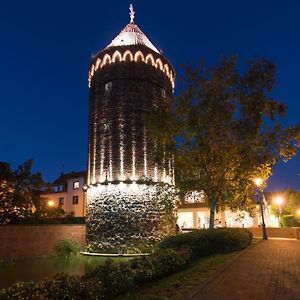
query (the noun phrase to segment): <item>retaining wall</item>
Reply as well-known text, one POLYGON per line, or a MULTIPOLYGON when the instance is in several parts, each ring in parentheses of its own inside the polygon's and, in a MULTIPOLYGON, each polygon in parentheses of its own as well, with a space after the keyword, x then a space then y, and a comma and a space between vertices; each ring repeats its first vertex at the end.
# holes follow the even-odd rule
POLYGON ((86 225, 10 225, 8 226, 0 226, 0 258, 11 259, 50 255, 54 253, 54 248, 57 241, 64 239, 72 239, 76 241, 81 245, 85 245, 86 233, 86 225))
MULTIPOLYGON (((278 238, 289 238, 300 239, 300 228, 298 227, 294 227, 276 228, 268 227, 266 228, 267 232, 267 236, 273 238, 271 237, 278 238)), ((257 228, 259 227, 253 228, 246 228, 248 229, 252 232, 254 237, 262 237, 262 228, 257 228)))

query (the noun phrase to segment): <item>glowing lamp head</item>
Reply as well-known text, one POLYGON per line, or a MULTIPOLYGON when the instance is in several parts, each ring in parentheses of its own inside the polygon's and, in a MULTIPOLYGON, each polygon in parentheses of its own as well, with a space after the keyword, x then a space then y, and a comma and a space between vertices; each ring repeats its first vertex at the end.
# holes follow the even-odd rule
POLYGON ((47 204, 49 207, 53 207, 55 203, 53 203, 55 202, 51 200, 47 202, 47 204))
POLYGON ((254 181, 255 185, 258 187, 262 186, 263 182, 263 179, 258 177, 259 178, 255 178, 254 181))
POLYGON ((278 195, 275 199, 275 201, 276 205, 281 206, 283 203, 284 202, 283 197, 279 196, 278 195))
POLYGON ((297 213, 300 217, 300 209, 299 210, 298 208, 297 213))

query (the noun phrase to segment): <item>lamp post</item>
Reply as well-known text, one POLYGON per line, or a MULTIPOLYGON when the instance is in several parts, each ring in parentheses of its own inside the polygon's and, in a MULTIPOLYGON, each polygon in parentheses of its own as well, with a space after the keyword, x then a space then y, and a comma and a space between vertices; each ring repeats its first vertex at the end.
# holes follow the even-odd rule
POLYGON ((266 227, 264 217, 264 212, 263 201, 264 197, 263 192, 263 179, 261 178, 257 178, 253 180, 257 188, 258 193, 259 197, 259 202, 261 215, 262 223, 262 235, 264 240, 265 240, 269 239, 267 237, 266 227))
POLYGON ((47 202, 47 204, 49 207, 53 207, 55 204, 53 200, 51 200, 47 202))
POLYGON ((282 216, 282 205, 284 201, 283 198, 284 197, 278 196, 275 198, 275 202, 278 207, 279 214, 278 219, 279 223, 279 227, 282 227, 282 222, 281 224, 282 216))

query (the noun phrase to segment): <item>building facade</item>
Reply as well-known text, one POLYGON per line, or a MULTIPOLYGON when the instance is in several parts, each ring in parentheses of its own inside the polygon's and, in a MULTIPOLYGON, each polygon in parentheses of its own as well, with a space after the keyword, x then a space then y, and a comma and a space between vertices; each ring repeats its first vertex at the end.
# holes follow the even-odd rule
POLYGON ((86 194, 83 189, 83 188, 86 183, 86 171, 82 171, 80 172, 73 172, 66 174, 61 174, 51 185, 43 195, 43 197, 47 203, 48 206, 53 207, 61 207, 68 214, 70 214, 76 217, 82 217, 86 215, 86 194))
MULTIPOLYGON (((60 207, 64 209, 66 213, 79 217, 86 217, 86 193, 83 189, 86 183, 87 173, 85 170, 80 172, 74 172, 66 174, 61 174, 51 185, 50 189, 43 196, 49 205, 53 207, 60 207)), ((210 214, 209 209, 205 204, 203 195, 192 192, 185 197, 185 204, 178 205, 177 222, 178 226, 184 230, 195 229, 209 228, 209 220, 210 214)), ((216 213, 215 218, 215 227, 243 227, 247 228, 252 227, 258 227, 261 222, 259 208, 257 205, 257 213, 253 218, 247 212, 233 212, 229 210, 216 213)), ((265 219, 268 227, 279 227, 278 218, 277 216, 271 214, 266 202, 265 219)))

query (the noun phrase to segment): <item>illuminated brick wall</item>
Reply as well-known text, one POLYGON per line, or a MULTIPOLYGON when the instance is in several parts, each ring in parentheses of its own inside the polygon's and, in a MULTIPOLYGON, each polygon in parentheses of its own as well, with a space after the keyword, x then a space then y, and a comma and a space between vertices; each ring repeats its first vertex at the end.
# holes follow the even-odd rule
POLYGON ((170 186, 174 184, 174 177, 171 159, 165 158, 169 165, 168 170, 157 166, 154 160, 154 147, 147 134, 145 123, 146 112, 155 107, 157 108, 171 105, 173 95, 174 79, 174 71, 169 62, 160 54, 142 45, 110 47, 99 53, 93 58, 89 70, 90 101, 89 106, 89 127, 87 197, 87 231, 88 242, 95 245, 98 250, 143 248, 153 244, 161 239, 165 235, 173 233, 175 228, 174 202, 174 195, 170 186), (159 189, 156 183, 167 184, 159 189), (141 184, 146 181, 152 185, 141 184))
POLYGON ((122 184, 102 185, 88 189, 88 200, 87 235, 88 243, 94 245, 93 249, 98 251, 119 252, 123 252, 134 251, 138 249, 144 250, 158 242, 164 236, 174 234, 176 215, 174 189, 170 187, 164 187, 152 185, 140 184, 122 184))
POLYGON ((172 83, 167 75, 161 69, 142 61, 140 56, 136 56, 137 61, 131 60, 125 53, 140 53, 144 52, 152 55, 154 61, 156 57, 161 62, 167 63, 162 56, 145 47, 127 46, 116 49, 105 50, 93 59, 95 65, 99 57, 103 58, 111 53, 112 58, 115 52, 125 54, 124 58, 129 60, 108 63, 94 71, 91 81, 90 94, 89 129, 89 155, 88 184, 101 183, 107 181, 116 181, 149 179, 160 182, 173 183, 173 172, 168 172, 155 166, 153 156, 153 146, 148 139, 145 124, 145 113, 152 108, 171 104, 172 98, 172 83))

